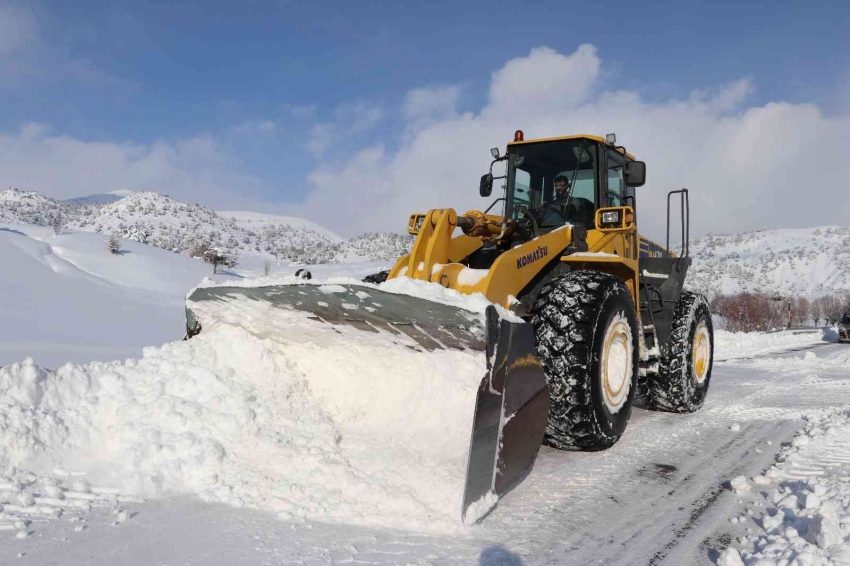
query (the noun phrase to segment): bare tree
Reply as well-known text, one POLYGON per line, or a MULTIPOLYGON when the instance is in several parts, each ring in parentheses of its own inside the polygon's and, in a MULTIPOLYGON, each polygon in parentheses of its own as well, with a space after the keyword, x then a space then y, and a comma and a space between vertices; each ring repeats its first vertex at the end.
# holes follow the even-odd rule
POLYGON ((116 235, 112 235, 107 241, 107 246, 109 250, 112 254, 117 254, 120 249, 120 240, 116 235))
POLYGON ((265 276, 269 276, 271 271, 271 261, 267 259, 267 260, 264 261, 263 270, 263 275, 265 276))
POLYGON ((819 320, 823 317, 823 310, 822 297, 819 297, 811 302, 810 307, 810 315, 815 325, 817 328, 819 320))
POLYGON ((806 297, 795 297, 791 299, 791 312, 793 321, 797 324, 802 326, 809 318, 810 304, 806 297))
POLYGON ((826 295, 820 299, 822 299, 823 311, 823 315, 829 325, 837 324, 843 313, 843 305, 841 299, 834 295, 826 295))
POLYGON ((765 331, 784 327, 787 320, 787 304, 784 300, 774 299, 760 293, 743 293, 736 295, 722 296, 715 300, 717 312, 723 316, 726 321, 726 328, 733 332, 744 332, 765 331))

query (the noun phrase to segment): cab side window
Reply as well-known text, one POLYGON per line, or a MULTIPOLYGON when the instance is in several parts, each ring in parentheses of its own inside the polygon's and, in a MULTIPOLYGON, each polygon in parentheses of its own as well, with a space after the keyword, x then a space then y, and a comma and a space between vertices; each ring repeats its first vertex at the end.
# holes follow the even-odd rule
POLYGON ((604 195, 602 206, 619 206, 632 205, 632 203, 626 201, 627 192, 624 181, 624 160, 623 155, 610 149, 606 151, 606 161, 605 176, 607 183, 607 189, 604 195))

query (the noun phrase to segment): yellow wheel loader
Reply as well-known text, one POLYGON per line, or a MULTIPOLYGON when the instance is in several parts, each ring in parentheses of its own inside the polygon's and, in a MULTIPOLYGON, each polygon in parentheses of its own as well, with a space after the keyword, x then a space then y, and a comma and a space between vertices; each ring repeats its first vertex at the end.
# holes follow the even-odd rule
POLYGON ((706 298, 682 289, 691 260, 688 256, 689 209, 686 189, 668 193, 667 242, 664 248, 637 233, 637 188, 645 184, 646 168, 610 136, 576 135, 527 141, 519 130, 504 154, 493 148, 490 172, 481 177, 480 196, 490 197, 494 182, 500 179, 504 192, 485 212, 438 209, 410 216, 408 231, 416 236, 411 253, 398 259, 393 269, 364 279, 378 288, 346 284, 342 293, 326 294, 310 283, 251 288, 217 287, 197 289, 187 301, 187 336, 199 333, 204 322, 196 311, 204 300, 222 301, 235 294, 266 301, 283 308, 306 312, 315 323, 351 326, 370 333, 385 333, 388 340, 404 340, 420 351, 458 349, 486 355, 487 374, 481 377, 474 413, 461 515, 465 523, 480 520, 530 469, 542 443, 564 450, 600 450, 612 446, 624 432, 639 388, 649 408, 686 414, 702 407, 709 386, 713 357, 713 328, 706 298), (484 315, 420 298, 380 291, 382 282, 400 278, 419 280, 467 294, 481 294, 493 304, 484 315), (670 252, 670 204, 673 197, 680 199, 681 253, 670 252), (364 291, 379 299, 380 308, 356 311, 345 307, 364 291), (505 165, 505 175, 493 176, 495 164, 505 165), (488 212, 501 202, 501 215, 488 212))

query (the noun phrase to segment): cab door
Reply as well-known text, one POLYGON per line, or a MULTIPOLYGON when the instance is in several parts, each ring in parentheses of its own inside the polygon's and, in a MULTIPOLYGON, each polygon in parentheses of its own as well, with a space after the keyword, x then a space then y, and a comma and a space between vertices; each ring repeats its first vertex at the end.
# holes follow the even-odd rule
MULTIPOLYGON (((604 152, 604 159, 601 178, 601 207, 622 206, 631 206, 636 215, 636 207, 634 187, 627 187, 625 183, 624 163, 627 158, 621 153, 607 147, 604 152)), ((623 235, 623 243, 624 257, 638 259, 637 233, 623 235)))

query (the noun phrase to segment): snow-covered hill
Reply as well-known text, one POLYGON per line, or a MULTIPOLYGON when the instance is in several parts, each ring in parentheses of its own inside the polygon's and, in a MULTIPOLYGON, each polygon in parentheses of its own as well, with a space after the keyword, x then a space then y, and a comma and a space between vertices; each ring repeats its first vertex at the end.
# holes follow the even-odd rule
POLYGON ((11 188, 0 192, 0 222, 32 224, 42 226, 50 225, 57 218, 61 218, 61 224, 72 229, 115 235, 178 253, 188 253, 199 244, 218 247, 239 257, 241 262, 248 258, 284 261, 307 264, 336 263, 361 260, 388 260, 406 252, 412 242, 412 237, 395 234, 367 234, 347 241, 330 230, 304 219, 241 211, 217 211, 200 205, 186 203, 160 193, 119 191, 105 195, 91 195, 75 202, 60 202, 33 192, 11 188), (117 197, 100 203, 97 197, 117 197))
POLYGON ((189 289, 211 274, 210 266, 189 258, 127 240, 121 242, 122 254, 108 253, 103 235, 78 232, 54 236, 51 229, 46 227, 0 224, 0 304, 0 367, 31 356, 47 367, 55 367, 66 362, 102 361, 139 356, 145 346, 181 339, 184 332, 184 296, 189 289))
POLYGON ((77 205, 89 205, 104 204, 114 202, 133 193, 132 191, 122 190, 118 190, 107 193, 95 194, 63 200, 62 202, 66 204, 77 205))
POLYGON ((0 193, 0 222, 31 224, 41 226, 47 226, 58 215, 66 215, 75 208, 44 196, 34 191, 22 191, 11 187, 0 193))
POLYGON ((772 295, 817 297, 826 294, 850 295, 850 227, 826 226, 816 228, 769 230, 732 234, 708 235, 691 241, 690 255, 695 259, 686 284, 711 296, 742 292, 761 292, 772 295))
MULTIPOLYGON (((66 362, 104 361, 139 356, 143 347, 181 339, 185 332, 185 294, 206 277, 229 282, 260 275, 263 265, 256 262, 252 273, 248 261, 234 270, 213 275, 211 266, 188 257, 129 240, 121 240, 119 254, 109 254, 104 234, 67 230, 57 237, 51 227, 0 223, 0 338, 0 367, 32 357, 45 367, 57 367, 66 362)), ((345 275, 357 279, 389 266, 383 262, 360 262, 309 267, 314 276, 345 275)), ((291 266, 271 265, 271 275, 292 274, 291 266)))
MULTIPOLYGON (((39 194, 10 188, 0 193, 0 222, 48 225, 59 215, 67 228, 110 234, 184 254, 200 243, 218 247, 238 256, 240 264, 261 265, 266 259, 299 264, 330 264, 364 260, 390 261, 409 251, 413 237, 391 233, 367 234, 346 240, 327 228, 304 219, 244 211, 217 211, 200 205, 186 203, 159 193, 118 191, 107 195, 121 198, 110 202, 72 204, 55 201, 39 194)), ((850 294, 850 227, 826 226, 817 228, 758 231, 738 234, 711 234, 691 241, 690 255, 695 259, 686 285, 710 296, 748 291, 814 297, 830 293, 842 295, 850 294)))

